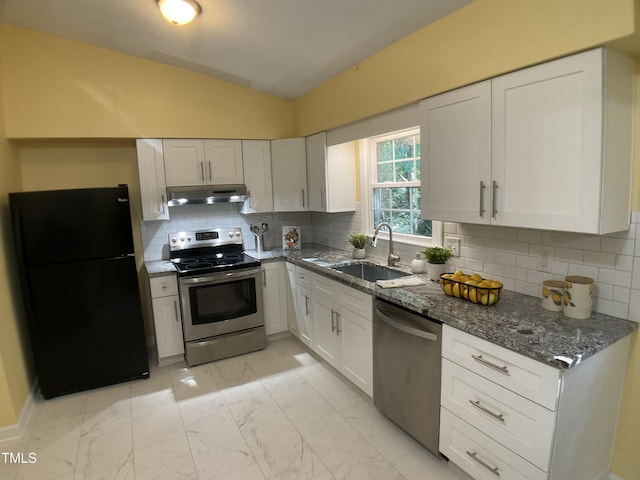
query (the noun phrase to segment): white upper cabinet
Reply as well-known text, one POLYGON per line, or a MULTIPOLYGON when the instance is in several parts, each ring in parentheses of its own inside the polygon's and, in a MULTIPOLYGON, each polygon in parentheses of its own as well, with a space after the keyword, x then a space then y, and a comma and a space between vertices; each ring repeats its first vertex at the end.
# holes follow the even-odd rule
POLYGON ((204 150, 206 170, 206 184, 216 185, 235 184, 240 184, 244 183, 242 148, 242 144, 241 140, 224 140, 206 139, 204 142, 204 150))
POLYGON ((423 218, 468 223, 489 223, 488 205, 485 201, 485 189, 491 182, 491 81, 485 81, 424 100, 421 104, 421 149, 423 177, 423 183, 421 195, 421 210, 423 218), (425 177, 428 182, 425 189, 425 177))
POLYGON ((204 144, 203 140, 187 139, 163 139, 166 179, 168 186, 188 186, 205 184, 206 174, 205 175, 204 144))
POLYGON ((168 186, 218 185, 223 184, 238 184, 243 183, 242 148, 240 140, 213 140, 191 139, 165 139, 163 143, 164 149, 166 180, 168 186))
POLYGON ((137 139, 136 142, 141 198, 142 208, 142 218, 145 221, 162 220, 169 220, 169 213, 166 194, 166 187, 162 140, 158 139, 137 139))
POLYGON ((307 170, 309 205, 309 210, 319 212, 336 212, 355 211, 355 147, 353 142, 327 147, 326 142, 326 132, 321 132, 306 138, 307 170))
POLYGON ((272 175, 274 212, 307 211, 307 183, 305 138, 291 138, 289 139, 272 140, 271 145, 272 175))
POLYGON ((273 198, 271 162, 271 142, 268 140, 242 140, 242 151, 245 183, 247 187, 247 199, 242 208, 241 213, 252 213, 273 212, 273 198))
POLYGON ((423 154, 428 173, 422 199, 423 216, 430 219, 601 234, 629 229, 630 216, 634 79, 634 63, 627 58, 610 50, 596 49, 508 74, 426 100, 421 103, 423 154), (490 154, 486 142, 488 117, 490 121, 490 154))

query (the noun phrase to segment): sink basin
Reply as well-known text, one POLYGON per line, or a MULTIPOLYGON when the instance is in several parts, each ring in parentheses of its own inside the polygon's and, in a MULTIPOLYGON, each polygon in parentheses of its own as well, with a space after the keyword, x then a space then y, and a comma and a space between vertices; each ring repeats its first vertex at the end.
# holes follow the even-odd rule
POLYGON ((390 280, 410 275, 411 274, 399 271, 386 267, 366 262, 356 263, 355 262, 346 264, 334 266, 333 269, 341 272, 367 281, 374 282, 377 280, 390 280))

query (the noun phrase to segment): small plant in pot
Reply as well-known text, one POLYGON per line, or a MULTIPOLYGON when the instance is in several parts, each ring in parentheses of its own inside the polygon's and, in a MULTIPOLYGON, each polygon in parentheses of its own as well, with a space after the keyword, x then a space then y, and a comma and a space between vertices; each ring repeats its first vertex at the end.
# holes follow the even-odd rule
POLYGON ((354 258, 360 259, 365 258, 366 254, 365 252, 365 248, 367 241, 367 235, 364 233, 351 233, 347 238, 347 242, 352 245, 353 249, 352 256, 354 258))
POLYGON ((441 273, 445 273, 446 268, 445 264, 453 255, 452 251, 446 248, 437 246, 428 247, 422 252, 427 260, 428 264, 428 271, 429 279, 435 281, 439 281, 441 273))

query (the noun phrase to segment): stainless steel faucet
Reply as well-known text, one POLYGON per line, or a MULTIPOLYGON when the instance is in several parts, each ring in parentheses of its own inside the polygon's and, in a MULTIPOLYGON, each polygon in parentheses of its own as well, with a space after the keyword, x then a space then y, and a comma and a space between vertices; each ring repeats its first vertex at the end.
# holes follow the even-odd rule
POLYGON ((386 222, 380 222, 375 228, 374 234, 371 243, 371 247, 376 247, 378 234, 381 227, 386 226, 389 231, 389 245, 388 266, 395 266, 400 260, 400 256, 393 253, 393 238, 392 227, 386 222))

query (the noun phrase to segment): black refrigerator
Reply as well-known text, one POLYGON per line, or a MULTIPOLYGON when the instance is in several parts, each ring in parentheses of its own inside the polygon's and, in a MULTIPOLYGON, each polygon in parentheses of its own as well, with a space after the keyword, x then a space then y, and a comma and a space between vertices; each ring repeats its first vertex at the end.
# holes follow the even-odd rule
POLYGON ((11 193, 9 199, 23 298, 39 387, 45 399, 84 390, 149 376, 149 371, 134 252, 128 190, 126 184, 115 187, 11 193))

